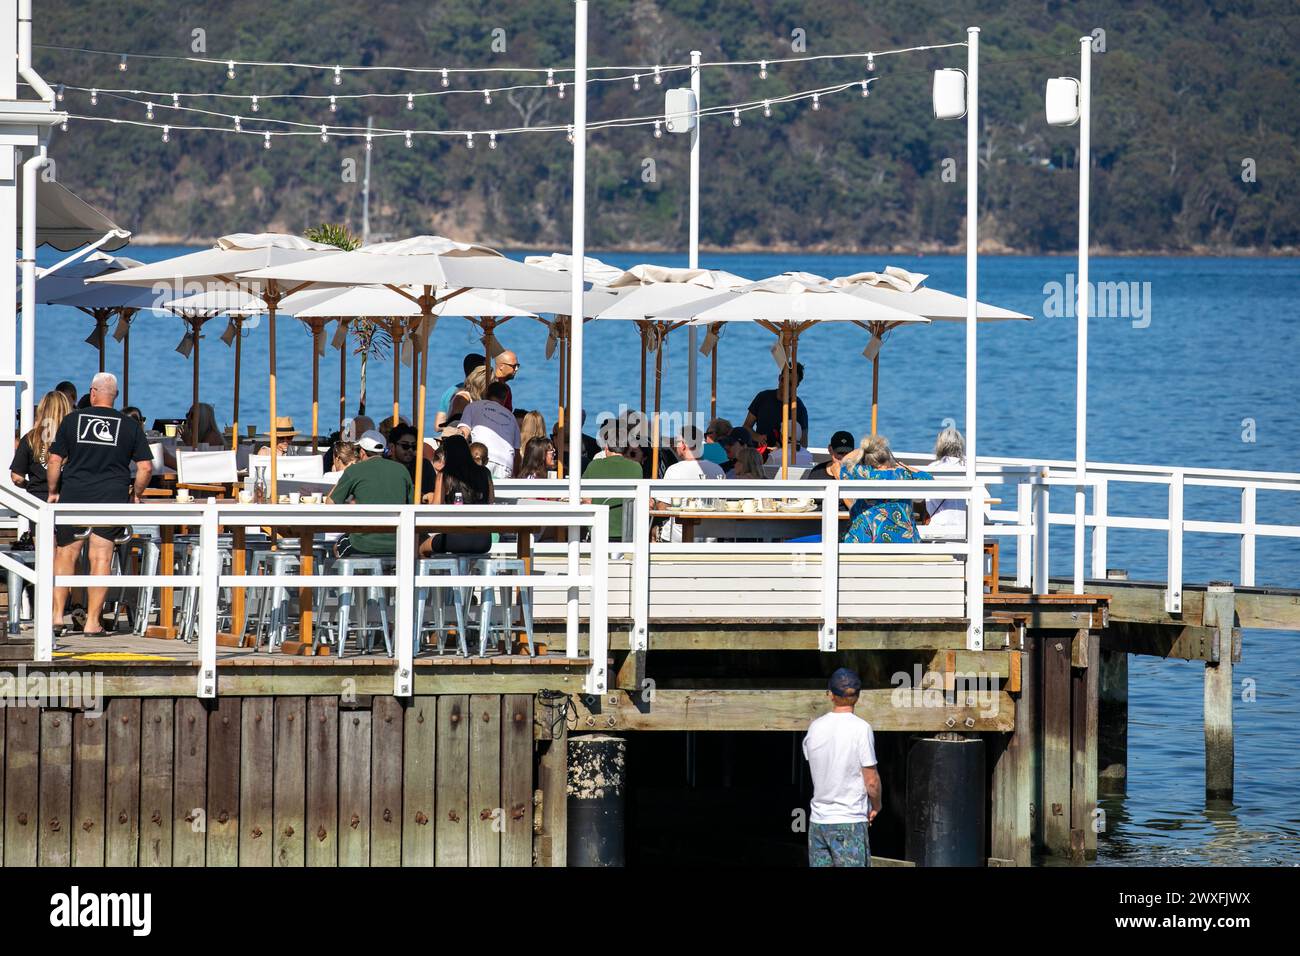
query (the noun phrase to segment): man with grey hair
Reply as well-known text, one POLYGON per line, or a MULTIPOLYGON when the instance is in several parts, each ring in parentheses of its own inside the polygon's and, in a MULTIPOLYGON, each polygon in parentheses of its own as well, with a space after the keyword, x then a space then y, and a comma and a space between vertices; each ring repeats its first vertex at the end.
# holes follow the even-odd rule
MULTIPOLYGON (((91 382, 88 407, 72 411, 64 418, 50 447, 47 470, 50 503, 65 502, 108 504, 138 502, 152 476, 152 456, 141 425, 112 407, 119 391, 115 375, 101 371, 91 382)), ((106 576, 110 571, 114 542, 126 532, 120 527, 85 529, 62 525, 55 528, 56 550, 54 565, 55 575, 74 575, 84 539, 89 541, 90 574, 106 576)), ((87 588, 87 635, 103 634, 101 615, 107 587, 87 588)), ((64 632, 63 615, 68 595, 68 587, 54 589, 53 622, 57 634, 64 632)))

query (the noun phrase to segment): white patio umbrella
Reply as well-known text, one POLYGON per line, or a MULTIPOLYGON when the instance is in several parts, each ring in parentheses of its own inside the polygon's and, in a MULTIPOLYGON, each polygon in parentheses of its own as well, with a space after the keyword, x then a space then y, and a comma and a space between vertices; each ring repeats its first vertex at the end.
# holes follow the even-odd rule
POLYGON ((164 308, 183 319, 190 328, 193 346, 193 402, 197 406, 199 390, 199 351, 200 329, 206 321, 226 314, 230 323, 221 338, 229 344, 233 342, 235 353, 231 434, 231 449, 238 448, 242 351, 242 323, 245 318, 266 313, 267 309, 265 301, 259 297, 235 288, 226 288, 197 293, 164 303, 164 308))
MULTIPOLYGON (((909 272, 897 267, 888 267, 882 272, 864 272, 833 279, 831 285, 871 302, 887 306, 937 321, 966 322, 966 298, 922 286, 928 275, 909 272)), ((871 333, 872 339, 867 349, 873 365, 871 430, 873 435, 877 433, 879 352, 885 337, 898 323, 876 321, 858 324, 871 333)), ((1014 320, 1031 320, 1031 316, 977 301, 977 321, 984 322, 1014 320)))
POLYGON ((276 313, 282 299, 308 283, 282 283, 276 278, 254 279, 236 278, 249 271, 325 258, 337 258, 345 254, 334 247, 286 234, 263 233, 259 234, 233 234, 220 238, 214 248, 94 278, 88 282, 150 286, 171 284, 178 297, 192 290, 188 286, 196 285, 210 289, 237 288, 257 295, 265 302, 269 327, 270 465, 272 499, 276 500, 276 459, 278 452, 276 363, 276 313))
MULTIPOLYGON (((251 271, 241 276, 248 281, 289 283, 304 287, 386 286, 420 307, 419 331, 421 376, 417 412, 417 445, 422 447, 425 431, 425 405, 428 341, 439 304, 477 289, 510 289, 522 291, 564 291, 568 281, 561 275, 505 258, 501 253, 484 246, 458 242, 438 236, 419 236, 395 242, 375 244, 329 257, 329 262, 301 262, 251 271)), ((417 503, 423 460, 422 454, 416 458, 415 486, 417 503)))
MULTIPOLYGON (((635 321, 640 332, 642 353, 641 412, 644 417, 646 409, 646 358, 648 351, 655 354, 655 380, 652 434, 652 474, 658 475, 659 451, 659 419, 661 407, 663 349, 668 333, 686 324, 686 320, 667 320, 653 318, 663 312, 716 296, 719 292, 748 285, 750 280, 720 270, 678 269, 642 264, 631 268, 615 283, 615 287, 623 290, 617 301, 599 315, 599 319, 635 321)), ((716 353, 717 327, 713 324, 705 341, 709 351, 714 354, 711 385, 711 409, 716 411, 716 353)))
MULTIPOLYGON (((395 350, 400 350, 403 334, 416 331, 422 316, 421 306, 408 295, 383 286, 316 290, 299 293, 287 300, 285 306, 293 309, 293 314, 312 328, 314 344, 324 341, 320 336, 324 323, 333 319, 343 322, 356 318, 389 319, 395 350), (317 301, 298 308, 297 299, 315 296, 317 301)), ((433 318, 456 316, 468 318, 476 323, 486 317, 535 317, 534 313, 499 302, 487 296, 468 292, 433 307, 433 318)), ((395 353, 393 365, 393 424, 397 425, 399 417, 399 362, 395 353)), ((314 348, 313 375, 313 428, 317 420, 318 359, 322 349, 314 348)), ((413 380, 416 373, 413 356, 413 380)))
POLYGON ((779 350, 773 351, 783 371, 782 434, 782 478, 788 477, 790 420, 797 415, 797 349, 800 335, 815 324, 831 321, 862 322, 928 322, 925 318, 867 301, 833 288, 821 277, 805 273, 786 273, 743 286, 728 292, 660 312, 656 317, 662 320, 687 320, 698 325, 739 321, 754 322, 779 337, 779 350))

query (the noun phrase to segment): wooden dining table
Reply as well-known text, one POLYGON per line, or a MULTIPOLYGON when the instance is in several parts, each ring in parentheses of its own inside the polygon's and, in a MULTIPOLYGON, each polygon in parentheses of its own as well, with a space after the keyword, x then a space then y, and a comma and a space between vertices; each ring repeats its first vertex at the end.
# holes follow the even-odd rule
MULTIPOLYGON (((814 509, 807 511, 755 511, 703 510, 680 508, 652 508, 649 515, 653 518, 669 518, 677 521, 681 527, 683 543, 694 543, 698 526, 705 521, 720 521, 753 522, 759 521, 788 523, 792 525, 813 523, 820 529, 822 517, 820 510, 814 509)), ((848 520, 849 512, 841 509, 839 517, 842 522, 848 520)))

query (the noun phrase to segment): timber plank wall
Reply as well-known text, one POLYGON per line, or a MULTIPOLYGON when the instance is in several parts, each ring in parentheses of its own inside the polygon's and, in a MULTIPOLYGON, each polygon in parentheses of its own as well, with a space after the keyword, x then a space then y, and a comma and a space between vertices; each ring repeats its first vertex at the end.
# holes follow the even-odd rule
POLYGON ((534 769, 533 696, 489 694, 359 698, 355 701, 330 696, 185 698, 109 698, 101 716, 59 708, 0 708, 0 858, 5 866, 204 866, 533 865, 534 769))

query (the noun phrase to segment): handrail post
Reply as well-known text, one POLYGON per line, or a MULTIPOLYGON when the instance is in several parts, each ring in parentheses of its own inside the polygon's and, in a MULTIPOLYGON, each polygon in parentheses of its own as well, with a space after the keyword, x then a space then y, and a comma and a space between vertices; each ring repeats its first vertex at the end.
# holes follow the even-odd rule
POLYGON ((650 499, 648 483, 639 482, 636 489, 636 496, 633 500, 624 502, 624 508, 632 507, 634 526, 634 547, 631 583, 633 629, 629 644, 632 651, 648 651, 648 626, 650 595, 650 499))
POLYGON ((1108 481, 1104 478, 1094 478, 1093 504, 1094 508, 1094 525, 1091 544, 1091 574, 1094 579, 1106 578, 1107 558, 1108 481))
POLYGON ((414 645, 418 637, 419 622, 414 620, 414 584, 416 533, 414 506, 403 506, 399 512, 396 537, 395 570, 397 581, 394 598, 394 640, 396 665, 394 677, 394 696, 409 697, 413 695, 413 667, 414 645))
POLYGON ((217 694, 216 663, 216 647, 220 562, 218 551, 218 514, 216 505, 211 503, 204 506, 200 526, 199 555, 200 578, 197 597, 198 619, 198 649, 199 667, 197 696, 201 698, 215 698, 217 694))
POLYGON ((586 683, 586 693, 603 694, 607 685, 608 657, 608 554, 609 550, 608 531, 608 506, 599 508, 591 526, 591 576, 589 630, 589 649, 591 664, 586 683))
POLYGON ((1244 529, 1240 541, 1240 586, 1252 588, 1255 584, 1255 558, 1256 536, 1254 531, 1256 524, 1256 485, 1245 485, 1242 489, 1241 512, 1241 523, 1244 529))
POLYGON ((1168 510, 1168 557, 1165 599, 1165 610, 1169 613, 1181 613, 1181 593, 1183 562, 1183 506, 1184 476, 1182 471, 1175 471, 1170 475, 1168 510))
MULTIPOLYGON (((52 660, 54 647, 52 616, 53 610, 55 534, 55 510, 50 506, 41 507, 39 516, 35 523, 35 567, 37 574, 34 592, 34 662, 48 662, 52 660)), ((9 601, 21 600, 21 595, 17 596, 10 594, 9 601)))
MULTIPOLYGON (((1033 486, 1034 508, 1033 514, 1034 534, 1034 556, 1032 574, 1032 590, 1034 594, 1043 595, 1050 592, 1050 491, 1048 485, 1036 482, 1033 486)), ((1039 478, 1047 478, 1048 469, 1042 468, 1039 478)))
POLYGON ((1033 489, 1025 480, 1017 483, 1016 586, 1028 588, 1032 582, 1031 575, 1034 537, 1032 523, 1032 513, 1033 489))
POLYGON ((983 650, 984 562, 983 547, 984 501, 986 496, 982 485, 977 481, 970 484, 970 496, 967 503, 968 533, 968 552, 966 574, 966 586, 967 596, 966 605, 968 624, 967 649, 974 651, 983 650))
POLYGON ((839 481, 831 481, 827 485, 822 501, 822 591, 823 621, 819 638, 819 647, 822 652, 833 652, 837 650, 837 634, 839 579, 839 481))

